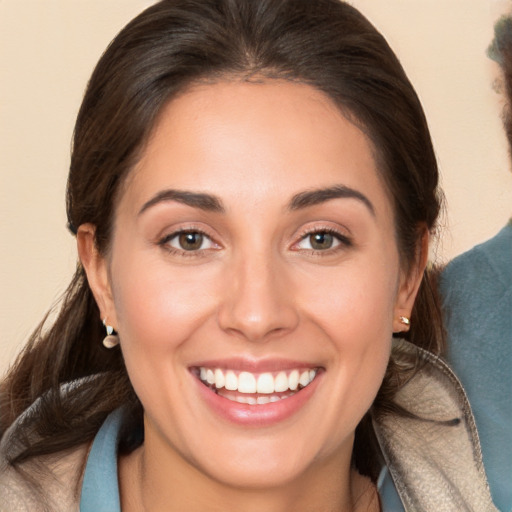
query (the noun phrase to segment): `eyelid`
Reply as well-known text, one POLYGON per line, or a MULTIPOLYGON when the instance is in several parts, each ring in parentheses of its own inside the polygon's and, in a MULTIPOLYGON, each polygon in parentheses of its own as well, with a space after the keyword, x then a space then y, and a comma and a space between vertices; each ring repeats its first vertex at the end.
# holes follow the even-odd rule
MULTIPOLYGON (((212 245, 216 245, 215 244, 211 238, 206 234, 196 230, 183 230, 169 235, 164 238, 164 243, 169 243, 174 240, 179 239, 180 236, 190 234, 197 234, 202 236, 204 241, 205 240, 209 240, 212 245)), ((198 251, 201 250, 205 250, 203 249, 197 249, 198 251)), ((189 252, 193 252, 192 250, 190 251, 186 251, 189 252)))
POLYGON ((199 256, 209 251, 220 249, 221 245, 208 230, 193 224, 184 225, 163 231, 165 233, 159 236, 156 243, 164 249, 171 253, 184 256, 199 256), (185 233, 197 233, 210 240, 212 247, 194 250, 186 250, 171 246, 169 242, 185 233))
POLYGON ((308 251, 316 253, 327 253, 332 252, 344 247, 349 247, 353 245, 352 237, 342 232, 343 230, 334 228, 334 227, 326 225, 315 225, 303 228, 298 236, 298 240, 292 244, 292 249, 308 251), (300 249, 296 247, 309 236, 317 233, 327 233, 333 236, 339 243, 333 247, 324 250, 306 249, 300 249))

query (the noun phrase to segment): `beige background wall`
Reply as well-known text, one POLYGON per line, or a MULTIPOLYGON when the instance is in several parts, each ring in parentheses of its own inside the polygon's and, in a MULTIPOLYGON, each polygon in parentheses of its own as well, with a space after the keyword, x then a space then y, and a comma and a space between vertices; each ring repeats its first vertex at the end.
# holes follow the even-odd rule
MULTIPOLYGON (((87 79, 100 54, 113 36, 132 16, 153 2, 149 0, 0 0, 0 373, 6 368, 28 335, 66 286, 75 265, 74 239, 65 230, 64 193, 73 123, 87 79)), ((512 180, 500 118, 500 98, 491 87, 497 75, 496 66, 485 57, 485 50, 492 37, 493 22, 501 11, 512 8, 512 1, 486 0, 353 0, 353 4, 362 10, 384 34, 401 59, 425 106, 438 154, 448 205, 448 211, 437 260, 445 261, 496 233, 512 214, 512 180)))

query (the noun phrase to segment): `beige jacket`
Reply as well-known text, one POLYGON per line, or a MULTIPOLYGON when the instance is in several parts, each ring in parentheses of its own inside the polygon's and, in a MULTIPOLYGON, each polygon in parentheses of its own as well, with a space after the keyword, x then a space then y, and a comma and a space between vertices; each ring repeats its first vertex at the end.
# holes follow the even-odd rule
MULTIPOLYGON (((406 512, 495 512, 483 466, 477 431, 467 398, 458 380, 444 362, 438 358, 402 340, 394 345, 395 356, 408 365, 418 353, 425 364, 418 373, 401 388, 395 400, 416 417, 406 418, 389 414, 374 421, 374 427, 383 453, 406 512)), ((70 512, 79 510, 81 482, 90 446, 80 446, 67 452, 30 461, 17 472, 5 462, 6 455, 17 449, 13 440, 24 415, 6 432, 0 443, 0 512, 70 512)), ((33 414, 38 404, 34 404, 25 414, 33 414)))

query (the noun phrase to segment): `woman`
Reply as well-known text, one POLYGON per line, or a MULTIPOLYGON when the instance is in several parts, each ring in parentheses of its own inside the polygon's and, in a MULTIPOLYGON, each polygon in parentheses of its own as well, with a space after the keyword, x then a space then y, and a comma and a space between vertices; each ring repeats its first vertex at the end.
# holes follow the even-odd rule
POLYGON ((440 209, 436 162, 421 106, 398 61, 380 35, 355 9, 336 0, 167 0, 148 9, 126 27, 106 51, 91 78, 76 124, 67 200, 70 228, 76 235, 81 263, 53 327, 37 332, 2 386, 3 419, 1 501, 5 510, 222 510, 396 510, 391 474, 406 510, 492 510, 473 422, 464 394, 447 368, 432 354, 441 351, 441 327, 426 268, 428 241, 440 209), (410 340, 392 343, 393 332, 410 340))

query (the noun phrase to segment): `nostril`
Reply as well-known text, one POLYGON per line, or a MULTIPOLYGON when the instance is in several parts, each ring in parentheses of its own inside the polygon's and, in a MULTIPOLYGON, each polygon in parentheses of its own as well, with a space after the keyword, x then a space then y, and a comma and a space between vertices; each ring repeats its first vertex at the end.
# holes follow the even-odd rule
POLYGON ((227 327, 223 327, 223 330, 234 336, 242 337, 252 342, 263 342, 283 336, 292 331, 294 326, 282 326, 275 327, 271 325, 268 320, 260 319, 256 321, 243 323, 241 321, 237 323, 233 322, 227 327))
POLYGON ((221 328, 232 335, 241 336, 251 341, 259 342, 280 336, 293 330, 298 325, 298 314, 295 308, 290 286, 286 282, 286 271, 277 276, 277 263, 262 261, 263 257, 259 257, 249 254, 237 265, 233 265, 231 272, 231 279, 227 280, 227 284, 218 313, 218 321, 221 328))

